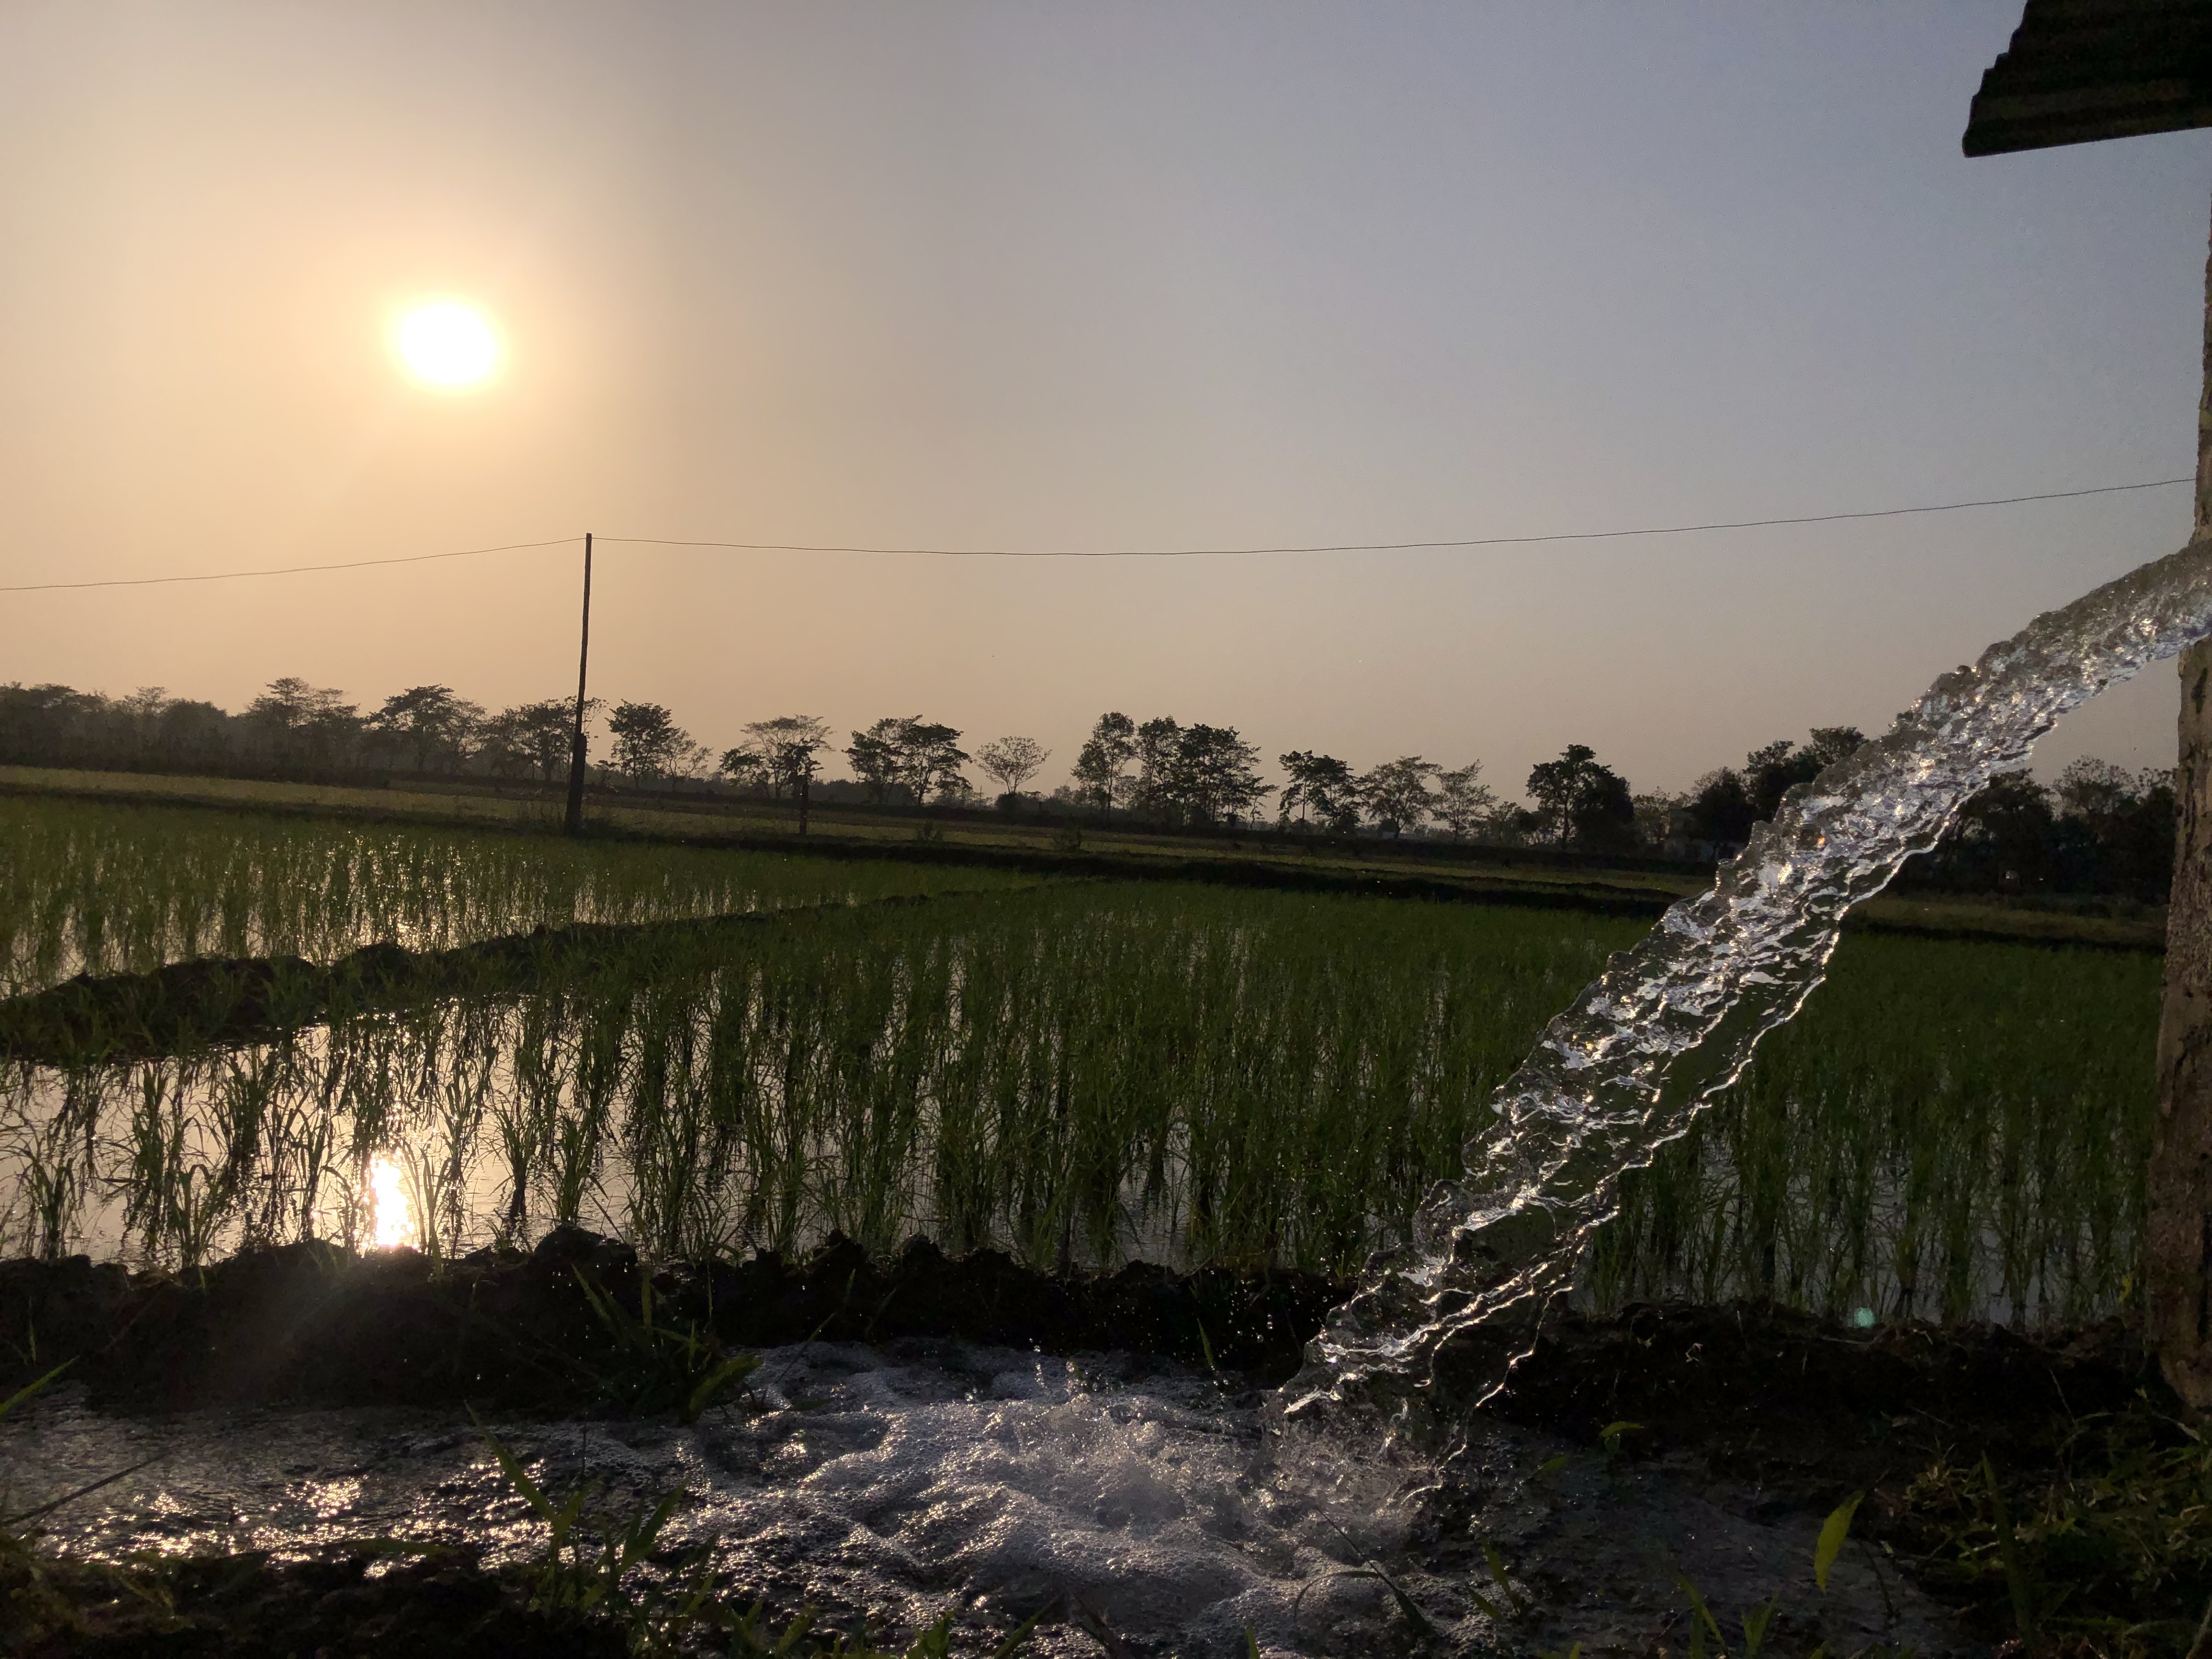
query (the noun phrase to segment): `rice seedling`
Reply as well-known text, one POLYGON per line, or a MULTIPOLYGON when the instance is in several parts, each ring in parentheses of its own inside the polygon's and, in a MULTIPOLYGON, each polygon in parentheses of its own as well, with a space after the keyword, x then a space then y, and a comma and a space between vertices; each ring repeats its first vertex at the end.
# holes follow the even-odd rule
MULTIPOLYGON (((328 1025, 245 1048, 71 1068, 100 1084, 70 1121, 71 1194, 121 1193, 143 1255, 194 1260, 221 1242, 315 1234, 362 1243, 358 1172, 380 1152, 413 1171, 415 1219, 425 1247, 448 1253, 560 1221, 621 1231, 653 1256, 796 1249, 836 1230, 882 1253, 921 1231, 956 1249, 992 1243, 1045 1268, 1150 1259, 1353 1270, 1371 1249, 1404 1242, 1419 1200, 1490 1121, 1485 1103, 1550 1018, 1639 925, 1583 915, 1135 883, 940 896, 929 905, 802 909, 736 932, 676 927, 608 935, 527 989, 501 983, 494 963, 460 994, 325 1009, 328 1025)), ((1768 1297, 1838 1316, 2079 1319, 2112 1308, 2132 1273, 2148 1132, 2156 958, 2112 952, 1854 936, 1838 951, 1830 981, 1693 1131, 1631 1180, 1586 1272, 1587 1298, 1768 1297)), ((0 1161, 0 1212, 42 1249, 97 1238, 82 1202, 70 1208, 47 1146, 69 1092, 55 1074, 23 1067, 0 1161)))
POLYGON ((1798 1020, 1771 1036, 1741 1082, 1685 1137, 1625 1183, 1622 1213, 1600 1239, 1592 1266, 1593 1297, 1602 1304, 1672 1294, 1709 1302, 1763 1296, 1840 1316, 2079 1320, 2115 1309, 2131 1281, 2153 1107, 2151 1060, 2160 979, 2155 957, 1864 937, 1846 940, 1831 978, 1798 1020))
POLYGON ((0 837, 9 851, 0 868, 0 995, 40 988, 77 973, 143 972, 189 958, 294 956, 324 963, 378 940, 425 951, 571 922, 642 923, 890 896, 1026 886, 1031 878, 991 871, 620 842, 575 843, 555 837, 390 823, 299 821, 255 814, 57 799, 0 797, 0 837))

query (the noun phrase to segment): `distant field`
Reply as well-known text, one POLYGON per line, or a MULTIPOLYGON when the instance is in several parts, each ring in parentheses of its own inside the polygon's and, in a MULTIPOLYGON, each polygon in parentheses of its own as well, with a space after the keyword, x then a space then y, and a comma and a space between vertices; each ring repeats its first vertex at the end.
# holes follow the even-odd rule
MULTIPOLYGON (((882 1249, 921 1230, 955 1248, 990 1242, 1043 1265, 1147 1256, 1354 1268, 1370 1249, 1401 1238, 1413 1206, 1487 1120, 1484 1103, 1551 1018, 1644 922, 1585 910, 1255 890, 1195 881, 1042 881, 986 867, 514 835, 442 824, 19 798, 0 800, 0 929, 19 988, 48 983, 73 961, 134 972, 196 951, 289 951, 322 961, 375 937, 428 951, 582 919, 636 924, 530 975, 353 1009, 245 1047, 186 1036, 154 1060, 0 1064, 0 1240, 38 1251, 90 1248, 178 1264, 248 1239, 364 1235, 369 1160, 392 1158, 432 1240, 448 1250, 571 1218, 617 1229, 659 1253, 797 1248, 834 1227, 882 1249), (656 925, 750 909, 775 913, 743 928, 656 925)), ((1831 980, 1699 1130, 1628 1184, 1628 1210, 1590 1264, 1593 1297, 1762 1293, 1821 1308, 2039 1316, 2106 1310, 2126 1295, 2139 1230, 2160 960, 2151 953, 1862 935, 1844 942, 1831 980)))
POLYGON ((580 922, 644 924, 801 905, 1026 885, 1035 878, 989 868, 816 858, 799 852, 726 851, 647 842, 587 842, 404 818, 310 817, 16 794, 0 799, 0 995, 34 989, 75 974, 141 972, 193 957, 294 955, 321 963, 379 940, 433 951, 529 929, 580 922))
MULTIPOLYGON (((1206 876, 1276 872, 1286 882, 1399 891, 1399 895, 1590 907, 1655 916, 1671 902, 1706 887, 1711 878, 1683 867, 1613 869, 1598 863, 1516 857, 1510 849, 1483 849, 1463 859, 1401 853, 1373 842, 1352 849, 1282 837, 1262 828, 1240 836, 1192 836, 1085 828, 1079 849, 1067 848, 1046 824, 951 820, 933 826, 936 839, 920 844, 915 818, 830 809, 817 811, 811 836, 800 841, 787 805, 742 799, 641 803, 593 798, 590 823, 621 838, 880 854, 888 860, 1041 862, 1067 874, 1206 876)), ((226 806, 278 816, 426 823, 542 833, 558 829, 559 809, 538 793, 502 794, 477 782, 388 789, 0 766, 0 793, 226 806)), ((2157 950, 2164 945, 2163 908, 2122 902, 1881 896, 1853 913, 1853 929, 2157 950)))

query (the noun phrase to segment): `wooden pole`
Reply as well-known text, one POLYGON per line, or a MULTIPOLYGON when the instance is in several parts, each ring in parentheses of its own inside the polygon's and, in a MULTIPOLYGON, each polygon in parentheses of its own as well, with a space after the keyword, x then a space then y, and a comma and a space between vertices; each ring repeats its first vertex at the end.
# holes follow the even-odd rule
POLYGON ((571 836, 581 836, 583 825, 583 808, 586 766, 586 742, 585 732, 592 541, 592 535, 588 532, 584 539, 583 592, 578 689, 574 712, 570 773, 564 830, 571 836))
MULTIPOLYGON (((2191 647, 2180 659, 2181 701, 2178 727, 2175 862, 2169 904, 2162 1007, 2157 1054, 2157 1108, 2148 1181, 2148 1209, 2143 1270, 2146 1333, 2171 1386, 2192 1409, 2212 1409, 2212 641, 2191 647)), ((2212 256, 2209 256, 2194 539, 2212 535, 2212 256)))

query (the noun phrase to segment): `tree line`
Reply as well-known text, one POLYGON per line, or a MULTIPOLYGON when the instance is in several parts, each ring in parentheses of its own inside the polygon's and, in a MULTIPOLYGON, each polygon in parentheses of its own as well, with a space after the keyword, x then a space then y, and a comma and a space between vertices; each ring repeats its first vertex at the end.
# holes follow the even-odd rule
MULTIPOLYGON (((1856 750, 1864 736, 1851 726, 1815 727, 1802 743, 1779 739, 1702 777, 1683 793, 1638 793, 1585 744, 1532 768, 1517 799, 1486 784, 1480 761, 1449 767, 1414 754, 1360 769, 1328 753, 1295 749, 1275 757, 1284 781, 1267 781, 1259 749, 1232 726, 1103 714, 1079 747, 1066 779, 1046 794, 1030 792, 1053 752, 1030 737, 1005 736, 966 750, 960 729, 919 716, 884 717, 838 740, 825 720, 793 714, 746 723, 738 743, 716 753, 695 739, 664 704, 592 700, 586 712, 605 731, 601 781, 729 789, 792 799, 802 820, 818 799, 922 807, 985 805, 969 769, 989 781, 998 805, 1194 830, 1272 829, 1286 836, 1382 835, 1705 860, 1732 854, 1793 787, 1856 750), (842 756, 850 778, 823 776, 830 756, 842 756)), ((291 677, 274 680, 239 714, 147 687, 119 699, 56 684, 0 684, 0 760, 9 763, 318 777, 385 769, 556 783, 569 766, 574 701, 559 696, 489 711, 440 684, 409 687, 365 709, 338 691, 291 677)), ((2006 775, 1974 799, 1941 847, 1911 866, 1910 884, 1952 891, 2056 891, 2164 896, 2173 847, 2172 775, 2081 760, 2047 787, 2025 774, 2006 775)))

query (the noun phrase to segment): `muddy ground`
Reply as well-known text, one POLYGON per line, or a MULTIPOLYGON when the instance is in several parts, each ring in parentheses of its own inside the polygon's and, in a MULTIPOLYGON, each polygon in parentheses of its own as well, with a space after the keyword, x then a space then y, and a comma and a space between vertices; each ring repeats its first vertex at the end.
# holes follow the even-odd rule
MULTIPOLYGON (((1533 1652, 1583 1641, 1586 1654, 1683 1652, 1692 1615, 1673 1572, 1684 1571, 1726 1620, 1733 1652, 1741 1612, 1780 1594, 1769 1651, 1808 1652, 1815 1640, 1986 1653, 2014 1635, 2013 1593, 1969 1477, 1985 1457, 2027 1527, 2037 1493, 2086 1474, 2116 1446, 2186 1449, 2179 1413, 2134 1338, 2117 1324, 2051 1335, 1905 1325, 1861 1333, 1772 1308, 1641 1307, 1613 1316, 1559 1316, 1444 1468, 1395 1571, 1414 1607, 1373 1580, 1327 1587, 1316 1605, 1361 1590, 1375 1603, 1324 1649, 1533 1652), (1863 1492, 1832 1607, 1810 1588, 1810 1546, 1825 1515, 1863 1492)), ((654 1324, 709 1349, 957 1341, 1051 1354, 1158 1353, 1249 1396, 1285 1377, 1342 1286, 1315 1275, 1130 1268, 1109 1276, 1054 1278, 988 1252, 955 1261, 919 1241, 886 1263, 836 1240, 809 1258, 646 1270, 621 1243, 563 1229, 529 1252, 484 1252, 441 1265, 408 1250, 357 1255, 319 1244, 252 1253, 182 1277, 84 1261, 0 1263, 0 1362, 15 1385, 64 1360, 92 1411, 146 1415, 222 1407, 471 1407, 550 1419, 666 1414, 668 1376, 634 1359, 649 1293, 654 1324)), ((460 1656, 621 1651, 608 1626, 532 1611, 518 1580, 456 1553, 393 1564, 340 1548, 304 1564, 243 1557, 149 1568, 132 1589, 105 1566, 5 1559, 3 1646, 52 1654, 416 1652, 460 1656)), ((2185 1548, 2178 1569, 2147 1588, 2130 1561, 2075 1563, 2037 1545, 2055 1651, 2180 1655, 2211 1586, 2185 1548)), ((1072 1601, 1039 1652, 1115 1651, 1072 1601)), ((1445 1402, 1468 1382, 1448 1350, 1437 1377, 1445 1402)))

